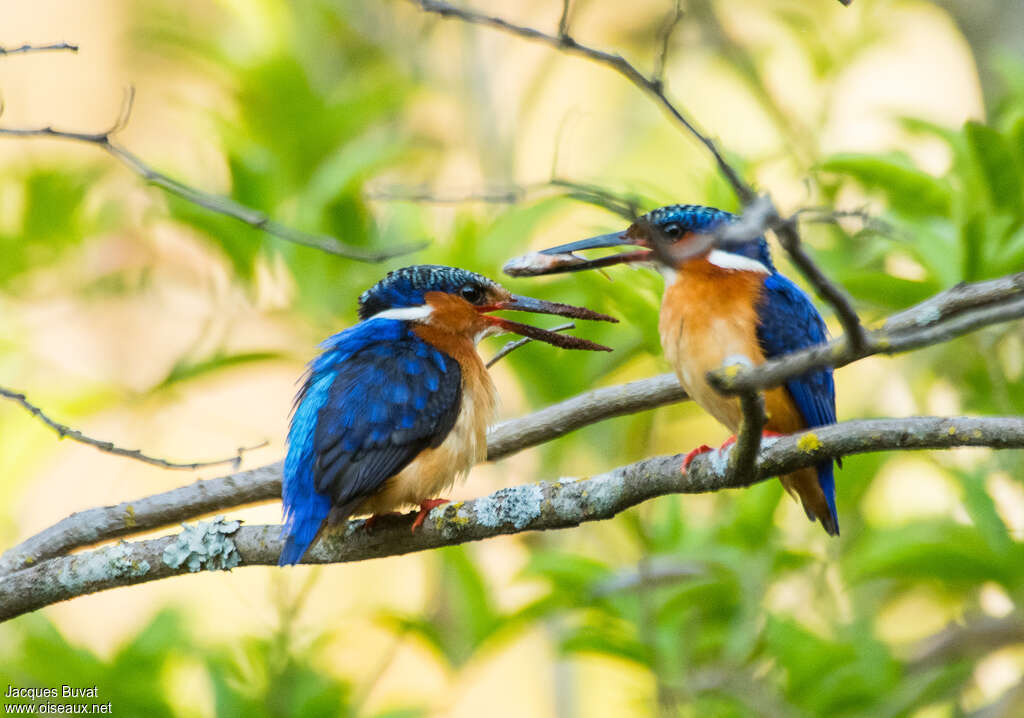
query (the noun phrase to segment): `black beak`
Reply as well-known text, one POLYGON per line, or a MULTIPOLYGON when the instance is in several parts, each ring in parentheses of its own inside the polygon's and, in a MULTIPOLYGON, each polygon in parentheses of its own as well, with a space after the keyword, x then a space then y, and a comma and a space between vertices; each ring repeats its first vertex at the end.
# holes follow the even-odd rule
POLYGON ((511 276, 535 276, 593 269, 623 263, 651 260, 653 252, 647 249, 617 254, 592 260, 587 260, 573 254, 573 252, 591 249, 613 247, 627 245, 636 246, 640 244, 623 231, 601 235, 554 247, 538 252, 515 258, 505 264, 502 271, 511 276))
MULTIPOLYGON (((481 312, 512 310, 555 315, 578 319, 617 322, 615 318, 585 308, 516 295, 512 295, 509 299, 496 304, 481 308, 481 312)), ((597 351, 612 351, 611 348, 573 336, 554 332, 498 317, 486 316, 487 320, 495 326, 507 331, 564 348, 597 351)))

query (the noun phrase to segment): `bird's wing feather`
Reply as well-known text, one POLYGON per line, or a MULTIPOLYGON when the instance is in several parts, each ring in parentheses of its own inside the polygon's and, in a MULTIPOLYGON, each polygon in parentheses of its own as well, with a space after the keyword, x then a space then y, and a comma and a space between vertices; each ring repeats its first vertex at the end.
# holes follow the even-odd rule
POLYGON ((289 447, 284 474, 285 536, 287 540, 281 563, 298 562, 334 506, 349 514, 366 497, 378 490, 387 479, 401 471, 425 448, 439 446, 454 426, 461 404, 461 369, 455 360, 421 340, 399 321, 373 318, 338 334, 324 343, 324 352, 313 363, 297 398, 289 435, 289 447))
MULTIPOLYGON (((757 338, 766 358, 771 359, 825 342, 827 338, 827 330, 822 318, 807 296, 793 282, 778 274, 772 274, 765 279, 758 309, 759 320, 757 338)), ((821 368, 793 378, 786 382, 786 386, 807 426, 812 427, 836 423, 835 392, 831 368, 821 368)))
MULTIPOLYGON (((756 335, 766 359, 774 358, 825 342, 828 337, 824 321, 807 296, 793 282, 774 272, 765 279, 758 308, 759 322, 756 335)), ((784 384, 808 428, 836 423, 835 392, 832 369, 825 367, 790 379, 784 384)), ((811 516, 818 519, 829 534, 839 535, 839 525, 835 499, 835 488, 833 462, 829 460, 817 464, 818 482, 828 506, 828 515, 811 516)))

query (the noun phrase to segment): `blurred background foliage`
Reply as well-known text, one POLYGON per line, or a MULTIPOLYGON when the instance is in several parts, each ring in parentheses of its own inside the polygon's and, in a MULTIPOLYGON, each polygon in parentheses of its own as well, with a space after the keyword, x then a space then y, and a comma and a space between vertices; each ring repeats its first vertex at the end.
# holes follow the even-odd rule
MULTIPOLYGON (((735 200, 700 149, 631 88, 601 68, 474 27, 422 17, 406 4, 338 0, 181 2, 103 3, 104 30, 56 25, 61 3, 21 18, 43 40, 57 27, 84 47, 81 56, 3 58, 5 124, 73 126, 115 107, 89 113, 43 102, 16 78, 90 62, 90 41, 112 46, 98 68, 135 85, 139 100, 122 142, 156 167, 204 190, 226 194, 289 225, 368 248, 429 239, 427 250, 380 265, 356 263, 279 240, 146 186, 106 156, 79 147, 8 141, 0 183, 0 374, 60 418, 105 436, 192 460, 267 436, 272 446, 247 458, 251 466, 279 458, 292 385, 319 339, 354 321, 356 296, 389 269, 416 261, 455 264, 498 277, 504 260, 525 250, 625 225, 622 208, 692 201, 736 210, 735 200)), ((849 456, 838 478, 843 538, 829 542, 772 483, 709 497, 663 497, 608 522, 550 535, 526 535, 364 565, 191 577, 84 598, 0 625, 0 684, 96 686, 118 715, 200 716, 631 715, 732 716, 1024 716, 1024 464, 1019 453, 974 451, 849 456)), ((789 211, 805 210, 804 233, 821 263, 854 297, 867 320, 879 319, 956 283, 994 277, 1024 268, 1024 61, 1010 31, 1024 22, 1018 2, 856 0, 849 9, 825 0, 692 0, 673 36, 665 72, 670 92, 731 151, 736 165, 789 211)), ((614 354, 563 354, 529 345, 495 367, 507 417, 592 388, 665 371, 656 334, 659 277, 617 268, 607 274, 507 282, 523 293, 582 304, 626 319, 616 327, 586 326, 580 333, 616 347, 614 354)), ((1018 322, 896 359, 867 360, 837 374, 840 419, 922 413, 1014 413, 1024 408, 1024 335, 1018 322)), ((15 407, 0 408, 0 534, 4 547, 78 509, 160 490, 191 480, 62 446, 15 407)), ((494 467, 481 467, 462 491, 468 497, 513 483, 589 472, 723 438, 721 429, 690 404, 594 425, 494 467)), ((573 3, 574 33, 650 68, 672 3, 573 3)), ((477 4, 542 29, 556 26, 560 2, 477 4)), ((274 521, 277 506, 238 512, 250 520, 274 521)))

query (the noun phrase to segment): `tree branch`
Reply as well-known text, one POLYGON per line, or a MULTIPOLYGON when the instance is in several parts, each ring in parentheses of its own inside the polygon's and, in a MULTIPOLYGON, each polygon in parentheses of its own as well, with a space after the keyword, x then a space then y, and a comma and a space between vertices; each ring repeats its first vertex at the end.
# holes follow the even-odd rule
MULTIPOLYGON (((700 493, 742 487, 831 458, 858 453, 897 449, 932 449, 982 445, 993 448, 1024 448, 1024 417, 917 417, 846 422, 768 441, 753 472, 730 477, 727 458, 716 451, 697 456, 686 473, 681 472, 681 455, 650 458, 588 479, 567 479, 510 487, 478 499, 437 507, 414 535, 409 530, 412 515, 380 518, 371 533, 363 529, 363 521, 351 521, 345 530, 325 536, 308 554, 307 563, 339 563, 403 554, 526 531, 570 528, 585 522, 607 519, 641 502, 669 493, 700 493)), ((245 526, 219 520, 194 525, 175 535, 103 547, 80 554, 55 558, 0 578, 0 621, 73 597, 192 572, 255 565, 276 565, 281 548, 279 525, 245 526)))
POLYGON ((28 53, 55 51, 69 51, 75 53, 79 51, 79 46, 65 42, 55 43, 45 45, 38 45, 24 44, 19 47, 8 49, 0 46, 0 56, 28 53))
POLYGON ((207 193, 180 182, 154 169, 114 141, 113 136, 124 127, 130 115, 133 93, 129 90, 125 105, 117 122, 109 130, 93 133, 57 130, 49 126, 38 128, 0 128, 1 136, 28 138, 55 138, 95 145, 105 151, 149 183, 204 209, 232 218, 284 241, 313 248, 331 254, 356 261, 378 263, 423 249, 425 243, 404 245, 395 248, 372 251, 344 244, 333 236, 309 233, 289 227, 270 218, 261 211, 253 209, 230 198, 207 193))
POLYGON ((7 398, 17 403, 57 433, 60 439, 69 438, 77 442, 94 447, 104 452, 133 459, 145 463, 172 470, 192 470, 225 464, 231 464, 237 471, 245 452, 265 447, 269 442, 265 440, 259 444, 247 447, 239 447, 235 456, 223 459, 201 462, 179 463, 145 454, 139 450, 122 448, 111 442, 93 438, 77 430, 53 420, 37 406, 28 401, 24 394, 0 386, 0 397, 7 398))
MULTIPOLYGON (((180 488, 112 506, 91 508, 71 515, 6 551, 0 558, 0 576, 39 562, 98 542, 151 530, 231 508, 280 498, 282 462, 277 463, 215 479, 201 480, 180 488)), ((498 424, 488 433, 488 460, 495 461, 525 449, 560 437, 584 426, 617 416, 633 413, 684 400, 686 396, 673 374, 664 375, 591 391, 545 408, 530 415, 498 424)))

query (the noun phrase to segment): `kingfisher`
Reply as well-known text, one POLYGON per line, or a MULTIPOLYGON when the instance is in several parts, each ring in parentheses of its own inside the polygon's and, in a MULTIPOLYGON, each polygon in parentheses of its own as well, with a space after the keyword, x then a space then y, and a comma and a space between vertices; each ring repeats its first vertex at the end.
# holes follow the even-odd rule
POLYGON ((563 348, 610 351, 609 347, 491 315, 496 310, 513 310, 615 322, 614 318, 584 308, 515 295, 487 277, 462 269, 437 265, 417 265, 395 270, 359 297, 357 324, 330 337, 321 345, 322 353, 310 363, 292 411, 282 491, 284 519, 280 565, 299 563, 325 526, 341 525, 355 514, 382 515, 404 506, 420 506, 413 528, 414 532, 429 511, 447 500, 435 498, 486 457, 486 431, 496 404, 496 389, 474 345, 484 337, 509 331, 563 348))
MULTIPOLYGON (((827 341, 826 323, 805 293, 775 268, 766 239, 716 240, 713 234, 722 224, 735 222, 738 217, 726 211, 700 205, 670 205, 642 215, 624 231, 589 238, 509 261, 504 270, 511 275, 536 275, 589 269, 627 262, 653 263, 665 274, 666 282, 659 318, 659 331, 663 350, 684 389, 695 402, 732 431, 738 433, 743 416, 738 399, 718 393, 708 382, 707 374, 742 355, 755 364, 827 341), (633 250, 587 261, 573 252, 625 245, 633 250)), ((766 437, 836 423, 834 382, 831 368, 821 368, 793 378, 765 392, 766 437)), ((818 520, 829 535, 839 535, 833 464, 831 460, 779 477, 787 491, 798 498, 810 520, 818 520)), ((689 453, 682 464, 684 473, 696 454, 712 450, 704 444, 689 453)), ((722 448, 736 440, 734 435, 722 448)))

